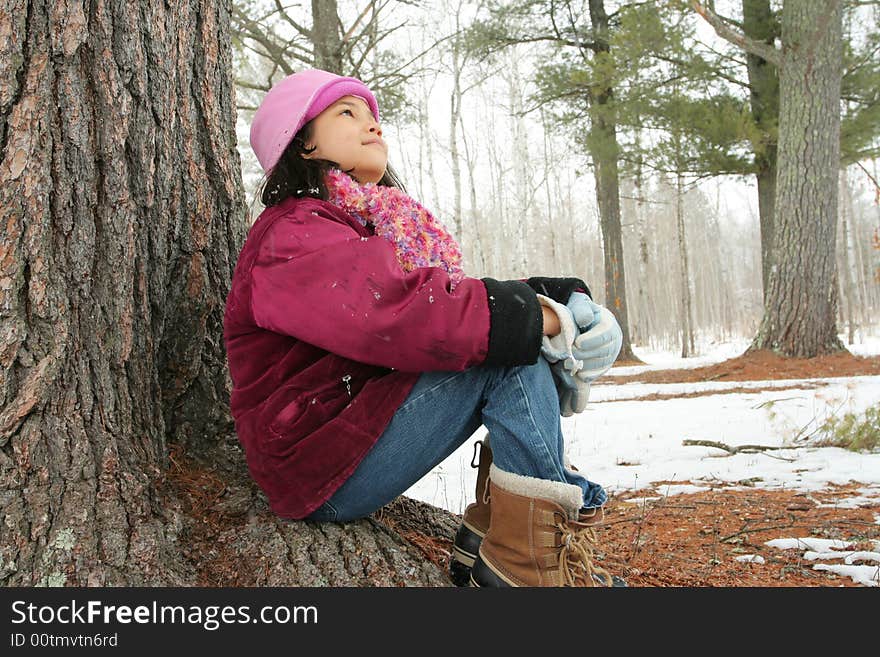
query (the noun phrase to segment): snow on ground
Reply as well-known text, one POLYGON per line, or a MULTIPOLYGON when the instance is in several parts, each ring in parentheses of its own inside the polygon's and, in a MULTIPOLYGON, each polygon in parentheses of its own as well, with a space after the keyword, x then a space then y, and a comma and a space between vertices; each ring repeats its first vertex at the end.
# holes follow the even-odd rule
POLYGON ((789 549, 796 549, 803 552, 803 558, 808 561, 825 560, 843 560, 844 564, 828 564, 818 563, 813 566, 814 570, 830 571, 842 576, 850 577, 854 582, 869 586, 878 586, 880 582, 880 541, 871 541, 874 547, 873 551, 859 551, 847 550, 853 543, 832 539, 809 538, 800 538, 773 539, 764 543, 769 546, 784 550, 789 549))
POLYGON ((751 341, 746 339, 739 339, 729 342, 721 343, 711 342, 704 345, 700 350, 701 354, 685 359, 674 353, 666 351, 657 351, 633 346, 633 353, 647 365, 623 367, 616 367, 606 373, 605 377, 622 376, 635 374, 647 371, 670 369, 690 369, 715 364, 742 355, 749 346, 751 341))
MULTIPOLYGON (((785 381, 613 385, 613 376, 604 376, 592 389, 590 403, 583 413, 561 419, 569 459, 591 480, 600 483, 610 492, 654 487, 658 497, 701 490, 701 482, 726 484, 773 489, 820 490, 830 484, 863 483, 859 497, 840 503, 880 509, 880 453, 864 454, 831 447, 820 448, 809 445, 809 437, 826 418, 848 412, 861 412, 880 398, 880 375, 785 381), (733 454, 714 447, 682 445, 685 439, 717 441, 732 447, 749 444, 783 448, 763 452, 733 454), (654 393, 678 395, 689 392, 717 393, 695 397, 648 400, 643 398, 654 393), (724 393, 735 387, 765 387, 771 389, 752 392, 724 393)), ((473 497, 477 470, 470 466, 475 441, 486 435, 483 427, 449 457, 404 494, 461 514, 473 497)), ((683 360, 670 355, 635 351, 648 365, 614 370, 619 374, 655 369, 701 366, 740 355, 749 344, 745 340, 717 346, 702 357, 683 360)), ((815 565, 868 585, 880 584, 880 553, 875 565, 815 565)), ((859 356, 880 354, 880 338, 871 338, 848 348, 859 356)))
MULTIPOLYGON (((607 401, 619 396, 622 388, 638 387, 640 394, 720 391, 732 387, 718 382, 682 384, 629 384, 625 386, 595 386, 591 394, 591 403, 584 412, 561 420, 571 462, 609 490, 638 489, 656 481, 714 481, 735 482, 746 480, 767 488, 785 487, 808 490, 855 481, 873 486, 880 497, 880 454, 861 454, 838 448, 814 448, 795 438, 808 436, 833 413, 859 412, 880 398, 880 376, 829 379, 820 387, 723 394, 649 401, 635 399, 633 394, 624 394, 625 401, 607 401), (721 442, 732 447, 753 444, 787 449, 729 455, 720 448, 682 445, 685 439, 721 442)), ((822 380, 810 380, 812 386, 822 380)))

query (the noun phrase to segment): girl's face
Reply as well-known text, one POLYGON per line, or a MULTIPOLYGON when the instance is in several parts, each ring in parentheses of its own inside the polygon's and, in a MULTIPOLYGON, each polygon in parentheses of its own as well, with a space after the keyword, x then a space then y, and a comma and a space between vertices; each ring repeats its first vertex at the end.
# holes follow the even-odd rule
POLYGON ((308 148, 316 147, 313 152, 302 156, 307 159, 325 159, 338 163, 341 169, 351 175, 362 184, 370 182, 377 183, 384 175, 387 165, 387 146, 382 137, 382 130, 365 101, 357 96, 349 95, 341 98, 324 110, 312 120, 311 136, 304 145, 308 148))

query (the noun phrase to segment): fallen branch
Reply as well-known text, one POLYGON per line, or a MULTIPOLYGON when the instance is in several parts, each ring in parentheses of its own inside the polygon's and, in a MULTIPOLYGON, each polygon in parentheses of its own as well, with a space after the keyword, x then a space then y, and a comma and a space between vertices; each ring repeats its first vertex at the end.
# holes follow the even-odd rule
POLYGON ((745 528, 727 536, 719 539, 721 543, 728 542, 734 538, 745 534, 756 533, 780 529, 789 529, 793 527, 793 524, 787 524, 785 525, 778 525, 766 527, 745 528))
POLYGON ((790 449, 789 447, 781 446, 750 445, 730 446, 721 442, 706 440, 694 440, 686 439, 681 442, 685 446, 703 446, 717 448, 729 452, 729 456, 738 453, 753 453, 771 450, 790 449))

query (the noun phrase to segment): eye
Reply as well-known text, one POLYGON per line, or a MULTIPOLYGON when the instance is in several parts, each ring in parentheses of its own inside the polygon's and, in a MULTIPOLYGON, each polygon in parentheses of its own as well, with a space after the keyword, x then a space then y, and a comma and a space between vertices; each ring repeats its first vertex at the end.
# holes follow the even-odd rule
POLYGON ((340 113, 343 114, 347 113, 349 114, 353 116, 354 116, 351 110, 349 109, 345 109, 340 113))

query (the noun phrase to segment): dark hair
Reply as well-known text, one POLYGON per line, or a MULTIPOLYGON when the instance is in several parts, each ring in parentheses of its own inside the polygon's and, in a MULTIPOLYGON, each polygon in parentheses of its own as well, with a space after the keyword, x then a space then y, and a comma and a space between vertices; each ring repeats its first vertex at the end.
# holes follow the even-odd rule
MULTIPOLYGON (((328 200, 328 192, 324 184, 324 176, 330 168, 341 168, 337 163, 323 159, 307 159, 302 156, 310 153, 317 148, 308 149, 305 144, 312 136, 312 121, 308 121, 297 133, 284 151, 276 164, 266 175, 258 190, 257 194, 265 207, 274 206, 291 197, 310 197, 328 200)), ((393 187, 406 191, 399 177, 389 165, 377 185, 393 187)))

